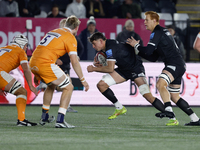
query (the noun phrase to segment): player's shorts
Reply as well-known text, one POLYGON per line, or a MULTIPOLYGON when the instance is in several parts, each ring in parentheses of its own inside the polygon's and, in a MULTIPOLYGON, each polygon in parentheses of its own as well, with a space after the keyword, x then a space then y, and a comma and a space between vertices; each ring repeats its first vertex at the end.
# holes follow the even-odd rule
POLYGON ((127 80, 131 79, 129 80, 134 81, 136 78, 141 77, 145 77, 145 70, 143 64, 139 61, 138 61, 133 68, 127 69, 117 67, 119 68, 115 68, 115 71, 121 76, 127 80))
POLYGON ((179 65, 181 66, 177 65, 165 65, 164 69, 162 70, 166 70, 171 73, 174 78, 174 81, 169 84, 176 84, 180 85, 181 83, 182 77, 184 74, 186 70, 186 66, 184 65, 179 65))
POLYGON ((57 80, 59 78, 63 75, 65 75, 65 73, 55 64, 43 63, 45 64, 41 63, 39 64, 37 63, 35 64, 31 62, 30 64, 30 68, 32 72, 35 76, 38 79, 36 80, 41 80, 47 84, 52 82, 53 81, 57 80))
POLYGON ((2 89, 3 90, 8 83, 12 80, 14 79, 10 74, 1 69, 0 70, 0 89, 2 89))

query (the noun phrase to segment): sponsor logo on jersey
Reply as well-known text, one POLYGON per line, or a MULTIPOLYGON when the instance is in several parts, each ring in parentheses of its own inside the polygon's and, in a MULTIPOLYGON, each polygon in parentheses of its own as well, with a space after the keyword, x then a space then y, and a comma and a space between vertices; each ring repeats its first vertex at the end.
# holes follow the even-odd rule
POLYGON ((107 58, 108 58, 112 56, 112 49, 110 49, 106 51, 107 58))
POLYGON ((151 39, 153 39, 155 33, 151 33, 150 38, 151 39))

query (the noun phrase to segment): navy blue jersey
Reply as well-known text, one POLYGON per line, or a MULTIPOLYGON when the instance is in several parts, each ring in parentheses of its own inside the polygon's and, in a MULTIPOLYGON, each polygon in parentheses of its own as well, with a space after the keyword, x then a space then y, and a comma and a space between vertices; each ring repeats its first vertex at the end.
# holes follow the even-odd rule
POLYGON ((139 58, 135 53, 134 48, 129 45, 125 43, 119 43, 118 41, 114 40, 106 40, 106 46, 105 53, 107 57, 107 60, 113 61, 113 60, 117 62, 115 64, 122 70, 130 70, 130 71, 134 69, 136 63, 139 61, 141 62, 140 56, 139 58))

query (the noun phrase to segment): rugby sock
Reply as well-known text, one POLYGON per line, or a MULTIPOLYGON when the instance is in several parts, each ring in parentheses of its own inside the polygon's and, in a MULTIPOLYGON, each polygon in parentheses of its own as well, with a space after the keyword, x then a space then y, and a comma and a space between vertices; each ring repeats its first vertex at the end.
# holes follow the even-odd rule
MULTIPOLYGON (((166 102, 165 104, 164 102, 165 111, 172 112, 173 112, 173 111, 172 107, 171 102, 166 102)), ((176 120, 175 116, 174 118, 169 118, 175 120, 176 120)))
POLYGON ((118 101, 113 92, 109 87, 107 90, 102 93, 102 94, 114 104, 118 101))
POLYGON ((42 114, 41 119, 44 120, 48 120, 49 116, 48 114, 50 107, 50 105, 44 105, 43 103, 42 110, 42 114))
POLYGON ((67 109, 60 107, 59 108, 58 112, 57 121, 55 122, 59 123, 63 123, 64 121, 64 117, 66 113, 66 111, 67 109))
POLYGON ((60 113, 58 113, 57 120, 56 122, 59 123, 63 123, 64 121, 64 114, 60 113))
POLYGON ((184 99, 180 98, 177 102, 176 105, 189 116, 192 121, 195 122, 199 120, 199 118, 193 111, 190 107, 189 105, 184 99))
POLYGON ((18 113, 18 120, 23 121, 25 118, 25 113, 26 105, 26 101, 27 97, 24 95, 18 95, 16 98, 16 105, 18 113))
POLYGON ((159 99, 155 98, 154 102, 152 104, 156 109, 162 112, 166 111, 165 110, 165 108, 163 104, 159 99))
POLYGON ((165 104, 164 102, 165 111, 173 112, 171 102, 166 102, 165 104))
POLYGON ((118 109, 119 110, 123 108, 123 105, 118 101, 115 103, 114 104, 117 110, 118 109))

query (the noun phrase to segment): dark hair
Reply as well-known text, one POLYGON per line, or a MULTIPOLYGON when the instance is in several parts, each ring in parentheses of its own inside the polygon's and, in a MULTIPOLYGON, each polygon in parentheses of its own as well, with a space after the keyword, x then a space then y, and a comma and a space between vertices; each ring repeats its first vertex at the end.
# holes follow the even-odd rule
POLYGON ((103 39, 105 42, 106 38, 101 32, 97 32, 93 33, 90 37, 88 37, 89 42, 91 42, 91 43, 96 40, 101 39, 103 39))
POLYGON ((175 26, 173 25, 167 25, 166 27, 167 29, 171 28, 171 29, 175 30, 175 26))

